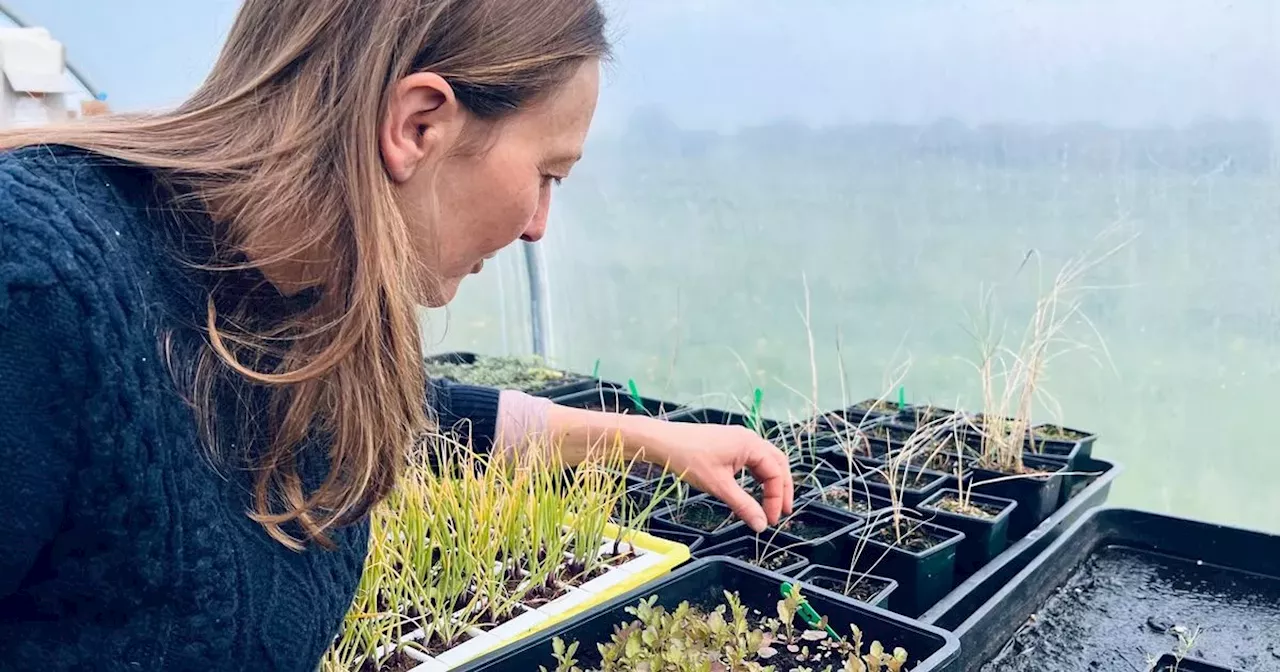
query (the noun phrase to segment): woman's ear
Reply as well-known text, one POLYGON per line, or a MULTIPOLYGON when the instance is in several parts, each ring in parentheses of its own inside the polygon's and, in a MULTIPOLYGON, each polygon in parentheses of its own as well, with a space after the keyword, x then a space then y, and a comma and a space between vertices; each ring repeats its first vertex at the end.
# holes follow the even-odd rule
POLYGON ((392 89, 385 116, 379 128, 379 145, 384 164, 393 181, 400 183, 408 181, 429 159, 443 157, 459 139, 464 123, 464 111, 458 103, 452 87, 441 77, 433 73, 424 72, 410 75, 398 81, 392 89))

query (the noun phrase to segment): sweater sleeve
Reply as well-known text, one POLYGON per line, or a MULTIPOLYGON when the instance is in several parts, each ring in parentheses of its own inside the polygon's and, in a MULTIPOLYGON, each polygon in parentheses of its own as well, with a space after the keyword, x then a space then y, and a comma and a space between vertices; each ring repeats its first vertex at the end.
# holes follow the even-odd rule
POLYGON ((73 335, 83 333, 76 302, 42 268, 16 260, 0 245, 0 599, 19 589, 61 526, 77 463, 78 409, 83 398, 81 391, 88 373, 81 360, 84 350, 73 335))
POLYGON ((462 384, 439 377, 428 381, 426 393, 427 402, 438 422, 441 431, 465 445, 469 445, 478 452, 489 452, 493 447, 497 432, 498 412, 500 393, 498 389, 462 384))

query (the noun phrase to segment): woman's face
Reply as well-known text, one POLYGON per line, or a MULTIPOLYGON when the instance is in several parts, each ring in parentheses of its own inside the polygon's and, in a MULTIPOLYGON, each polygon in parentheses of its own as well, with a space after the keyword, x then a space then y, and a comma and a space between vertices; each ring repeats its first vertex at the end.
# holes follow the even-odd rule
POLYGON ((570 80, 538 102, 493 123, 482 123, 458 104, 449 85, 434 75, 425 72, 404 79, 393 94, 390 110, 380 137, 384 161, 414 238, 413 244, 427 276, 431 294, 421 300, 435 308, 451 301, 464 277, 479 272, 485 260, 518 239, 537 242, 545 233, 553 186, 567 176, 581 156, 599 92, 599 62, 584 63, 570 80))

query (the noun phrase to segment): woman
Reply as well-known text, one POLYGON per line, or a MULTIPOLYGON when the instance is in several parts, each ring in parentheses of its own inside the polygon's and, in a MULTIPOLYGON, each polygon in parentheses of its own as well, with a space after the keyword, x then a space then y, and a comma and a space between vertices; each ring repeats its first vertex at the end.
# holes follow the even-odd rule
POLYGON ((314 669, 353 597, 366 548, 368 510, 389 492, 414 440, 439 428, 482 446, 530 450, 517 431, 549 431, 571 464, 599 442, 619 438, 628 456, 666 465, 726 502, 757 531, 791 509, 792 486, 782 453, 745 430, 669 423, 542 405, 518 394, 424 380, 414 306, 446 304, 462 280, 515 239, 537 241, 544 233, 552 189, 577 162, 594 111, 601 61, 609 52, 596 0, 246 0, 213 72, 194 95, 171 114, 103 119, 0 135, 0 478, 0 667, 59 669, 112 665, 130 669, 314 669), (746 467, 765 485, 762 507, 732 479, 746 467))

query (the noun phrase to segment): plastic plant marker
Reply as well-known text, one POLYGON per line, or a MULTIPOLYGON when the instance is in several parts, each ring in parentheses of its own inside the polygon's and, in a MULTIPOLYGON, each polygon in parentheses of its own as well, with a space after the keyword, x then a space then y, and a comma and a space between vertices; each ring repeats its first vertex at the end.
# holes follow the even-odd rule
POLYGON ((638 386, 633 378, 628 380, 628 386, 633 404, 637 411, 641 413, 647 413, 638 390, 638 386))
POLYGON ((906 406, 905 386, 899 386, 898 391, 898 403, 900 409, 906 406))
POLYGON ((601 361, 598 357, 594 363, 592 371, 592 378, 599 379, 599 372, 601 361))
MULTIPOLYGON (((814 628, 823 627, 829 636, 836 641, 844 642, 843 638, 828 624, 824 625, 823 619, 802 596, 798 609, 798 613, 801 617, 809 626, 814 628)), ((780 584, 780 591, 784 598, 790 598, 793 591, 793 585, 787 581, 780 584)))
POLYGON ((763 392, 762 388, 756 387, 753 393, 753 401, 751 411, 751 417, 752 429, 758 433, 762 433, 761 431, 760 416, 763 396, 763 392))

